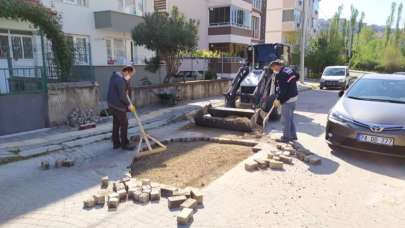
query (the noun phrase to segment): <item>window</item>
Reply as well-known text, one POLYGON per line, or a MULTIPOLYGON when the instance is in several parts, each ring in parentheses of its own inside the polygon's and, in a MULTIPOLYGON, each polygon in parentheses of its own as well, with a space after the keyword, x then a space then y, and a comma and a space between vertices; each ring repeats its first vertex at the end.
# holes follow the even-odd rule
POLYGON ((75 5, 87 6, 87 1, 89 0, 63 0, 64 3, 75 5))
POLYGON ((260 10, 262 10, 262 0, 253 0, 252 2, 253 8, 260 10))
POLYGON ((9 45, 8 36, 6 36, 0 35, 0 59, 7 59, 7 53, 9 50, 9 45))
POLYGON ((295 17, 294 10, 292 9, 288 9, 290 10, 283 10, 282 21, 285 22, 295 21, 295 17))
POLYGON ((124 65, 128 61, 126 47, 126 40, 120 39, 107 39, 106 42, 107 60, 107 64, 111 65, 114 64, 124 65))
POLYGON ((23 47, 24 60, 25 59, 33 59, 33 47, 32 38, 30 37, 22 37, 23 47))
POLYGON ((126 13, 130 14, 134 14, 139 16, 143 16, 144 14, 144 0, 119 0, 120 10, 121 10, 126 13))
MULTIPOLYGON (((20 36, 13 35, 11 38, 12 52, 12 56, 14 60, 25 59, 33 59, 33 50, 32 37, 20 36)), ((5 46, 1 49, 6 48, 5 46)))
POLYGON ((22 41, 21 37, 17 36, 13 36, 11 39, 12 43, 12 47, 13 57, 15 60, 22 59, 23 57, 22 41))
POLYGON ((252 16, 252 32, 253 38, 259 40, 260 38, 260 18, 255 16, 252 16))
POLYGON ((230 22, 230 7, 223 7, 219 8, 211 8, 210 11, 210 24, 211 26, 216 25, 222 25, 229 24, 230 22))
POLYGON ((236 7, 230 6, 232 7, 228 7, 212 8, 210 10, 210 26, 225 25, 232 25, 240 27, 250 28, 251 26, 251 15, 249 11, 248 10, 244 10, 236 7))
POLYGON ((67 36, 68 42, 70 44, 73 51, 73 57, 75 66, 76 65, 89 65, 90 63, 90 48, 89 50, 90 44, 87 36, 79 36, 75 35, 73 36, 67 36))

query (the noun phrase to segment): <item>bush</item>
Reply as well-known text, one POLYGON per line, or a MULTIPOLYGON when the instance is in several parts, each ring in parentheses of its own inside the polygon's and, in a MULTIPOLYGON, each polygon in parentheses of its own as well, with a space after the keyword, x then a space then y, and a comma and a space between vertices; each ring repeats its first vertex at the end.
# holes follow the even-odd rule
POLYGON ((217 79, 217 74, 215 72, 211 71, 207 71, 204 76, 205 80, 213 80, 217 79))

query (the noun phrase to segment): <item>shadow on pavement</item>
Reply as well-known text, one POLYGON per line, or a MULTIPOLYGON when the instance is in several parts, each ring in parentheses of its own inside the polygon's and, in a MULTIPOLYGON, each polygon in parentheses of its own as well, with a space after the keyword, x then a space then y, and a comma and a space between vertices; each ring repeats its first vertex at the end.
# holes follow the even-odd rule
POLYGON ((369 153, 362 152, 351 150, 336 148, 332 149, 332 154, 348 163, 363 169, 368 170, 372 172, 391 177, 400 179, 405 181, 405 158, 399 158, 369 153))
POLYGON ((339 98, 338 95, 338 91, 333 91, 315 90, 311 90, 300 94, 299 99, 297 103, 297 107, 296 111, 301 112, 307 112, 321 114, 327 114, 331 108, 335 105, 339 98), (319 102, 314 102, 317 101, 319 102))

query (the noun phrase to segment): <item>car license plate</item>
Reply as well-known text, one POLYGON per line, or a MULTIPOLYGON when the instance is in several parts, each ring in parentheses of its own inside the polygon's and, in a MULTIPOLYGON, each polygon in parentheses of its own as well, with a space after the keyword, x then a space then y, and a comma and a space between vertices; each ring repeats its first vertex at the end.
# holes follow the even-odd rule
POLYGON ((384 145, 389 146, 393 146, 394 144, 394 140, 393 138, 385 137, 376 136, 361 134, 359 134, 357 138, 358 140, 358 141, 371 143, 374 144, 384 145))

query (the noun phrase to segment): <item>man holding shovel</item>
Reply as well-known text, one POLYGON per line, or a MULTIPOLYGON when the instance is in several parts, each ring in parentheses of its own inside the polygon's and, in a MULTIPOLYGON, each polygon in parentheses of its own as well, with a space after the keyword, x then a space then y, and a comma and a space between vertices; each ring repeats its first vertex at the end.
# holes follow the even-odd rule
POLYGON ((130 90, 129 82, 135 73, 135 71, 132 65, 127 65, 119 72, 114 72, 110 80, 107 98, 109 109, 113 117, 113 127, 112 134, 113 148, 116 149, 120 148, 130 150, 128 136, 128 121, 127 112, 135 109, 129 97, 130 90))
POLYGON ((273 104, 276 108, 281 106, 281 113, 283 129, 283 136, 275 141, 280 142, 284 142, 284 143, 297 140, 296 126, 294 122, 294 112, 298 98, 298 92, 297 83, 296 83, 299 79, 299 74, 290 68, 282 66, 282 62, 280 60, 276 60, 271 63, 271 68, 276 76, 276 99, 273 104))

